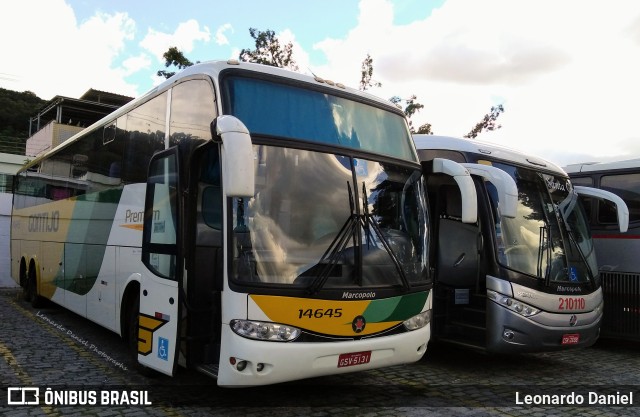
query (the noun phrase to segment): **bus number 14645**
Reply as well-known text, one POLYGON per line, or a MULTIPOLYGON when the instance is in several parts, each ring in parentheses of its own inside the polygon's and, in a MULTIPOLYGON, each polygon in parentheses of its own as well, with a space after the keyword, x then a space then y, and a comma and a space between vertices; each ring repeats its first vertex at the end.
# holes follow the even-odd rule
POLYGON ((299 319, 302 319, 304 317, 321 319, 319 318, 327 317, 338 318, 342 316, 342 308, 338 308, 334 309, 331 308, 327 309, 323 309, 308 309, 304 310, 299 308, 299 319))

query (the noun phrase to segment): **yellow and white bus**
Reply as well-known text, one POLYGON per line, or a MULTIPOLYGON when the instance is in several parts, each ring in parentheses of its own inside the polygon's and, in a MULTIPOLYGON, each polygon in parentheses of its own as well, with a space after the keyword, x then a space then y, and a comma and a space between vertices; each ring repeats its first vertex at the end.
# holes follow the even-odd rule
MULTIPOLYGON (((220 386, 260 385, 413 362, 423 357, 430 335, 432 283, 428 258, 428 218, 420 163, 403 114, 388 102, 336 83, 267 66, 231 61, 200 63, 187 69, 30 163, 16 177, 11 240, 12 273, 33 304, 45 297, 123 336, 140 365, 172 376, 180 364, 216 377, 220 386)), ((450 160, 437 166, 462 182, 472 179, 450 160)), ((475 201, 467 200, 470 220, 475 222, 475 201)))

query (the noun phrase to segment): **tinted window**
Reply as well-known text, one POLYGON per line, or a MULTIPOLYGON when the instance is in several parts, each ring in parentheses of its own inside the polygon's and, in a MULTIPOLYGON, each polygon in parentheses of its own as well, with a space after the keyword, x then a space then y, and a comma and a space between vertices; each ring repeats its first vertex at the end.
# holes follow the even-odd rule
MULTIPOLYGON (((602 176, 600 186, 604 190, 612 192, 623 198, 627 205, 629 210, 629 222, 640 221, 640 173, 633 173, 631 174, 610 175, 602 176)), ((599 201, 599 212, 598 219, 600 223, 617 223, 617 216, 615 206, 611 203, 599 201)))
POLYGON ((261 134, 322 143, 369 151, 409 160, 416 160, 412 139, 404 117, 398 114, 349 99, 303 88, 262 80, 229 76, 226 80, 226 111, 240 119, 247 127, 252 134, 261 134))
POLYGON ((170 124, 169 129, 171 145, 177 144, 184 139, 197 139, 210 140, 211 136, 210 125, 215 117, 215 112, 213 91, 211 86, 206 80, 192 80, 180 84, 172 89, 170 124))

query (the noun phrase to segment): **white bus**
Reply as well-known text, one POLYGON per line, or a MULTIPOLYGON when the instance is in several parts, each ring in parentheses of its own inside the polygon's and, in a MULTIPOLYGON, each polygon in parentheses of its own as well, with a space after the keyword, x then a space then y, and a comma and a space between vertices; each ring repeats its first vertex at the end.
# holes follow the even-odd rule
MULTIPOLYGON (((430 335, 432 281, 428 256, 428 220, 421 168, 405 117, 391 103, 329 81, 266 66, 230 61, 198 64, 187 69, 31 162, 16 177, 11 240, 12 273, 33 305, 44 297, 122 335, 140 365, 172 376, 179 364, 216 377, 220 386, 260 385, 412 362, 423 357, 430 335)), ((450 161, 440 161, 438 170, 459 176, 461 167, 450 161)), ((467 208, 470 221, 475 221, 475 200, 467 208)))
POLYGON ((433 158, 445 158, 459 163, 468 169, 474 179, 478 205, 478 223, 466 224, 459 221, 461 217, 458 187, 448 178, 430 174, 426 179, 435 238, 432 243, 432 264, 435 268, 432 331, 432 338, 494 353, 514 353, 547 351, 592 345, 597 340, 602 315, 603 297, 590 233, 582 205, 577 202, 577 193, 611 199, 617 202, 617 221, 621 229, 626 229, 628 217, 625 204, 613 194, 594 189, 572 186, 566 173, 553 163, 503 147, 471 140, 415 134, 414 139, 425 171, 430 171, 433 158))
POLYGON ((623 199, 629 208, 629 230, 621 233, 616 226, 615 208, 605 202, 589 199, 583 201, 590 221, 602 282, 605 303, 601 335, 604 337, 640 340, 640 259, 638 255, 640 251, 640 159, 613 162, 574 164, 565 168, 574 184, 599 188, 614 193, 623 199))

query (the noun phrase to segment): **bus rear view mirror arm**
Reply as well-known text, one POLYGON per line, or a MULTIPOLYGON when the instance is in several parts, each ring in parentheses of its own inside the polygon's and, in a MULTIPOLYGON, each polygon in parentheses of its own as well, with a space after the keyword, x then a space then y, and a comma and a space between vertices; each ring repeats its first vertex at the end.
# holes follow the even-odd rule
POLYGON ((592 197, 609 201, 615 204, 616 208, 620 232, 623 233, 628 230, 629 216, 629 210, 624 200, 614 193, 600 189, 582 186, 573 186, 574 190, 580 195, 585 196, 592 197))
POLYGON ((473 180, 468 170, 460 164, 448 159, 438 158, 433 158, 433 173, 442 173, 451 176, 456 182, 461 192, 462 208, 462 222, 467 223, 473 223, 477 222, 477 196, 473 180))
POLYGON ((223 159, 223 176, 224 188, 228 197, 253 197, 255 192, 254 173, 254 154, 250 135, 248 129, 240 120, 233 116, 223 115, 214 120, 212 128, 214 135, 220 137, 222 144, 222 152, 225 156, 223 159))
POLYGON ((469 163, 462 163, 461 165, 469 170, 470 174, 479 176, 484 178, 493 184, 496 188, 498 192, 499 202, 498 204, 501 215, 510 218, 515 218, 517 213, 518 197, 518 191, 516 183, 508 173, 496 167, 481 164, 469 163))

